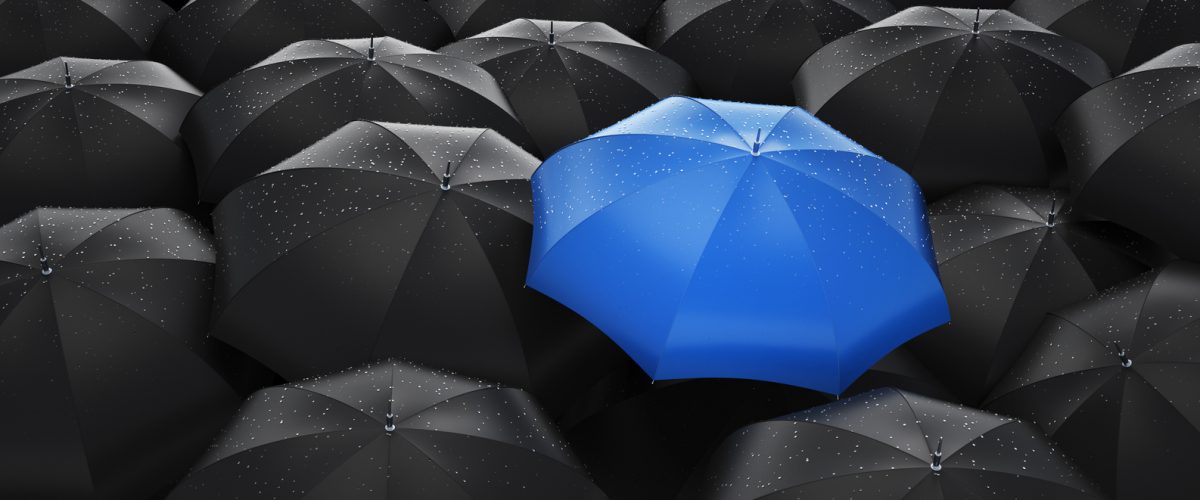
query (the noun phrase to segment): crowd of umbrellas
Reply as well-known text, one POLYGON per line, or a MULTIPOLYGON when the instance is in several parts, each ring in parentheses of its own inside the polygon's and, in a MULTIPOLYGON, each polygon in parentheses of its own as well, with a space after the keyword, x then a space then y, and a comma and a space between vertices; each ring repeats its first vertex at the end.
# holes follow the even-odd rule
POLYGON ((1200 26, 1200 1, 1169 0, 0 0, 0 279, 0 499, 434 500, 1191 499, 1200 487, 1200 26))

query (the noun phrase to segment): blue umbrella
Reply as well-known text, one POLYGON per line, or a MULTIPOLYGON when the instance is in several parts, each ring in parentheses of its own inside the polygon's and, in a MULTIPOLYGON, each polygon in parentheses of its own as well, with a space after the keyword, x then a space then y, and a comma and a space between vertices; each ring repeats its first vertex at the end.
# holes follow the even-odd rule
POLYGON ((654 379, 713 377, 766 380, 838 394, 887 352, 913 337, 948 321, 948 308, 938 278, 921 192, 909 174, 866 150, 799 108, 671 97, 556 153, 534 175, 535 232, 527 284, 572 308, 604 331, 654 379))

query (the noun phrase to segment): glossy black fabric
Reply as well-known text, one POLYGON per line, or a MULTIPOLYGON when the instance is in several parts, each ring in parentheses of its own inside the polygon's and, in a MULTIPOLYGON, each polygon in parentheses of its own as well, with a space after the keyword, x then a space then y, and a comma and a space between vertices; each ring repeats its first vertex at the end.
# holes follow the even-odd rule
POLYGON ((942 7, 961 8, 1003 9, 1008 8, 1013 2, 1013 0, 889 0, 900 9, 917 6, 933 6, 942 7))
POLYGON ((1065 183, 1064 154, 1051 128, 1061 112, 1077 97, 1110 77, 1103 59, 1082 45, 1045 30, 1006 11, 915 7, 835 41, 817 51, 801 67, 793 84, 798 104, 879 155, 911 172, 931 200, 973 183, 1045 186, 1065 183))
POLYGON ((174 12, 158 0, 6 0, 0 3, 0 71, 0 75, 5 75, 59 56, 108 59, 144 59, 161 27, 174 12))
POLYGON ((1083 96, 1064 112, 1057 125, 1057 130, 1067 152, 1071 183, 1078 209, 1116 222, 1155 239, 1180 256, 1194 260, 1200 259, 1200 200, 1196 190, 1200 183, 1200 111, 1200 43, 1176 48, 1149 62, 1100 86, 1083 96))
POLYGON ((599 22, 604 23, 634 38, 638 38, 650 17, 664 0, 429 0, 429 4, 444 18, 458 39, 470 37, 519 18, 555 19, 560 21, 599 22))
POLYGON ((556 430, 529 395, 519 390, 393 361, 389 361, 333 375, 262 390, 251 397, 189 476, 167 497, 171 500, 287 500, 405 500, 418 499, 463 500, 562 499, 601 500, 606 497, 590 482, 556 430))
POLYGON ((1191 499, 1200 485, 1200 459, 1195 452, 1200 443, 1200 367, 1200 264, 1178 261, 1107 290, 1095 296, 1048 314, 1029 348, 989 398, 988 408, 1035 422, 1070 455, 1116 499, 1191 499))
POLYGON ((161 63, 153 62, 58 58, 0 78, 0 172, 0 222, 5 222, 38 206, 112 207, 162 206, 189 208, 196 206, 194 174, 191 161, 179 138, 179 126, 201 93, 161 63))
POLYGON ((716 452, 699 490, 691 498, 707 500, 850 498, 857 500, 952 500, 982 498, 1031 499, 1098 499, 1105 498, 1031 424, 894 389, 880 389, 815 408, 747 426, 731 435, 716 452))

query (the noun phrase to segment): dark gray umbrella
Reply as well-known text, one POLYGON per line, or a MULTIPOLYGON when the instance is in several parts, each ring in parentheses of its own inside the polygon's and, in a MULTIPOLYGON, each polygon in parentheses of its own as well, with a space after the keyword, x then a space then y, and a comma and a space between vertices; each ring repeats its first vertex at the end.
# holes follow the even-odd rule
POLYGON ((610 125, 670 95, 692 93, 691 79, 685 70, 669 59, 641 45, 604 24, 519 19, 487 32, 444 47, 439 52, 468 60, 486 69, 497 78, 521 120, 534 138, 544 158, 562 147, 610 125))
POLYGON ((164 22, 173 14, 173 10, 157 0, 0 0, 0 69, 0 75, 7 74, 59 56, 117 59, 143 59, 164 22))
POLYGON ((458 39, 467 38, 501 25, 518 18, 556 19, 565 21, 602 22, 632 37, 638 37, 650 17, 663 0, 429 0, 429 4, 444 18, 458 39))
POLYGON ((1050 313, 1028 349, 991 396, 988 408, 1035 422, 1117 499, 1192 499, 1200 485, 1200 458, 1195 451, 1200 448, 1200 315, 1200 265, 1179 261, 1110 289, 1090 299, 1050 313))
POLYGON ((565 499, 602 500, 605 495, 589 481, 586 474, 532 398, 522 391, 389 360, 336 375, 265 389, 252 396, 223 434, 185 480, 170 495, 168 500, 292 500, 407 500, 414 499, 465 500, 565 499))
POLYGON ((308 39, 389 36, 426 48, 435 48, 452 39, 445 22, 422 0, 192 0, 166 23, 154 46, 155 58, 167 63, 201 88, 208 89, 276 52, 290 43, 308 39))
POLYGON ((1084 46, 1045 30, 1006 11, 914 7, 835 41, 814 53, 797 72, 794 89, 800 105, 863 145, 910 172, 931 199, 975 182, 1043 186, 1064 181, 1063 154, 1052 127, 1059 114, 1076 98, 1110 76, 1103 59, 1084 46))
POLYGON ((534 146, 493 77, 481 68, 463 60, 433 52, 390 38, 364 38, 341 40, 311 40, 294 43, 255 66, 230 79, 201 98, 183 124, 182 133, 196 162, 201 200, 215 203, 244 181, 282 161, 349 122, 357 119, 492 128, 526 148, 534 146))
POLYGON ((39 206, 123 207, 157 205, 195 207, 195 176, 192 164, 179 139, 179 126, 201 93, 161 63, 145 61, 127 61, 57 58, 0 79, 0 223, 39 206))
POLYGON ((142 499, 174 485, 238 406, 240 396, 218 370, 228 353, 206 338, 215 252, 208 234, 193 220, 174 210, 38 209, 0 228, 0 441, 0 498, 142 499))
POLYGON ((978 186, 964 189, 929 206, 928 212, 940 274, 950 308, 951 322, 909 342, 917 356, 967 404, 979 403, 1006 372, 1028 343, 1046 313, 1144 272, 1159 256, 1146 241, 1110 223, 1091 221, 1063 206, 1068 193, 1048 189, 978 186))
POLYGON ((730 436, 716 453, 698 493, 688 497, 709 500, 745 500, 754 499, 955 500, 992 498, 1065 500, 1105 498, 1033 426, 1020 421, 894 389, 880 389, 812 409, 748 426, 730 436))
POLYGON ((655 14, 648 29, 647 44, 679 63, 689 71, 706 97, 763 103, 794 104, 791 80, 800 66, 811 54, 825 44, 865 26, 894 14, 897 10, 886 0, 715 0, 698 2, 694 0, 667 0, 655 14))
POLYGON ((1176 48, 1149 62, 1096 88, 1083 96, 1064 112, 1057 125, 1058 132, 1068 156, 1068 166, 1077 209, 1111 220, 1153 238, 1185 258, 1200 260, 1200 199, 1196 192, 1200 184, 1200 111, 1200 43, 1176 48))

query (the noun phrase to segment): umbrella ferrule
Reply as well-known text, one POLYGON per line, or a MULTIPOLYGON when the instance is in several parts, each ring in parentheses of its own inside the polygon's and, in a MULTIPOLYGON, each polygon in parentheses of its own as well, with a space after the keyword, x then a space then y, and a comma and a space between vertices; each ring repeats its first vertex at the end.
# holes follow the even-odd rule
POLYGON ((1117 352, 1116 353, 1121 362, 1121 366, 1124 368, 1130 368, 1133 363, 1126 350, 1122 348, 1120 344, 1114 341, 1114 346, 1117 352))
POLYGON ((548 35, 548 44, 552 46, 556 44, 556 38, 554 26, 554 22, 552 20, 550 23, 550 27, 548 35))
POLYGON ((64 80, 65 88, 70 89, 75 86, 73 80, 72 76, 70 72, 69 63, 65 60, 63 61, 64 67, 64 80))
POLYGON ((980 20, 981 8, 977 8, 975 19, 973 24, 972 33, 977 36, 980 32, 981 25, 980 20))
POLYGON ((368 61, 376 61, 376 54, 374 41, 374 37, 371 37, 370 39, 368 51, 368 61))
POLYGON ((450 188, 450 183, 452 175, 451 172, 451 162, 447 162, 446 169, 442 176, 440 187, 444 191, 448 191, 450 188))
POLYGON ((756 131, 756 137, 751 150, 752 155, 757 156, 761 154, 760 150, 762 145, 762 130, 761 128, 756 131))
POLYGON ((939 437, 939 441, 936 449, 932 455, 932 462, 930 466, 931 470, 935 472, 938 472, 942 470, 942 447, 943 439, 939 437))
POLYGON ((38 258, 41 269, 41 274, 44 276, 48 276, 52 274, 53 268, 49 265, 48 258, 45 254, 43 245, 39 245, 38 248, 39 255, 38 258))
POLYGON ((389 412, 385 417, 386 421, 385 424, 385 428, 384 428, 387 433, 391 433, 396 430, 395 419, 395 415, 389 412))

